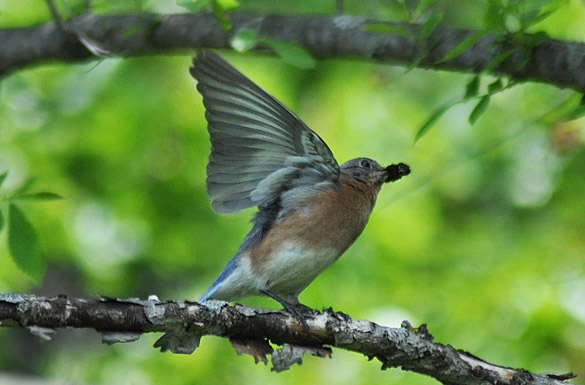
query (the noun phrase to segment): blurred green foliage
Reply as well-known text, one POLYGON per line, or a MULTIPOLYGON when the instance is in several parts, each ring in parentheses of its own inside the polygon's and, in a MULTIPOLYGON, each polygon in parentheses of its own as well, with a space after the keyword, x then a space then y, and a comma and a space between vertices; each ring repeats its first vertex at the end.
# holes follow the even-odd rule
MULTIPOLYGON (((585 120, 561 122, 557 110, 576 100, 573 92, 530 82, 497 93, 473 127, 467 121, 478 100, 458 104, 444 112, 425 135, 413 145, 416 132, 439 106, 464 97, 475 75, 405 69, 357 61, 327 60, 307 72, 268 56, 224 53, 227 59, 296 112, 328 143, 339 162, 364 155, 385 163, 404 161, 414 170, 408 178, 384 187, 366 230, 348 252, 301 295, 301 301, 314 308, 328 307, 389 326, 398 326, 403 319, 426 324, 437 339, 494 362, 538 372, 575 372, 581 375, 574 383, 585 384, 585 120)), ((180 56, 113 59, 78 65, 47 64, 15 73, 2 81, 0 99, 0 174, 9 171, 0 191, 3 228, 0 232, 0 290, 90 297, 97 292, 114 297, 158 295, 162 299, 199 297, 231 257, 248 230, 253 210, 225 217, 212 212, 205 191, 205 167, 209 146, 202 102, 188 73, 192 52, 180 56), (35 177, 35 189, 57 193, 65 199, 48 202, 19 202, 19 208, 35 228, 48 259, 48 269, 40 286, 18 269, 8 251, 8 204, 4 198, 21 187, 35 177)), ((435 380, 396 369, 380 372, 379 365, 355 354, 334 349, 333 359, 306 358, 303 365, 277 375, 248 357, 237 357, 227 340, 206 336, 192 356, 161 354, 151 347, 158 335, 145 335, 136 343, 103 347, 96 332, 61 331, 51 343, 42 344, 24 331, 0 328, 0 370, 95 384, 200 384, 249 383, 293 384, 307 381, 340 384, 433 384, 435 380)), ((492 29, 502 24, 569 40, 582 40, 585 32, 585 5, 579 1, 539 2, 557 10, 534 24, 521 15, 512 20, 492 9, 497 2, 455 1, 435 3, 447 25, 492 29)), ((0 27, 29 25, 50 20, 41 0, 24 0, 0 4, 0 27)), ((335 1, 264 2, 240 1, 241 9, 269 13, 333 13, 335 1)), ((173 2, 101 1, 93 2, 97 13, 144 10, 169 13, 185 11, 173 2)), ((403 19, 403 10, 392 1, 345 1, 346 13, 403 19)), ((497 79, 484 75, 473 92, 483 96, 497 79)), ((267 298, 250 298, 242 303, 271 307, 279 306, 267 298)), ((67 2, 74 12, 83 2, 67 2)))

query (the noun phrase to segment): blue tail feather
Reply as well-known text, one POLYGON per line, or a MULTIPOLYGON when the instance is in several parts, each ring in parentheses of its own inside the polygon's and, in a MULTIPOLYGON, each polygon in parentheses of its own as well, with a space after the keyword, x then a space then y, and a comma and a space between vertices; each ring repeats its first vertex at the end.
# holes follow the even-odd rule
POLYGON ((208 290, 200 297, 199 302, 207 300, 215 291, 218 285, 226 279, 235 269, 240 256, 239 251, 228 263, 216 279, 208 290))
MULTIPOLYGON (((214 293, 219 285, 228 277, 233 273, 236 267, 242 253, 251 248, 261 240, 265 233, 269 231, 280 209, 280 201, 278 200, 270 206, 266 208, 261 208, 256 215, 254 219, 254 225, 250 232, 246 236, 242 242, 237 253, 235 255, 228 263, 208 290, 200 297, 199 301, 204 301, 210 298, 214 293)), ((214 298, 218 300, 223 298, 214 298)))

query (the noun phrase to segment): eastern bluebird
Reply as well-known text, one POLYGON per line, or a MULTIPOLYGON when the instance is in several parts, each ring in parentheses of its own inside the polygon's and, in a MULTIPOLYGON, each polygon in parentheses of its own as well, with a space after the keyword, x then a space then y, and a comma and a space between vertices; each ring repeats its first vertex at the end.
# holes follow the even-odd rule
POLYGON ((356 158, 339 165, 325 142, 282 103, 259 87, 215 53, 206 50, 197 55, 190 70, 191 75, 198 81, 197 88, 202 95, 211 143, 211 151, 207 168, 207 192, 217 213, 231 213, 253 206, 258 206, 251 231, 247 234, 237 252, 200 300, 215 299, 230 301, 252 295, 266 294, 279 302, 290 312, 299 315, 298 310, 306 308, 298 302, 298 295, 351 245, 364 229, 382 184, 397 180, 410 173, 409 167, 402 163, 383 167, 370 158, 356 158))

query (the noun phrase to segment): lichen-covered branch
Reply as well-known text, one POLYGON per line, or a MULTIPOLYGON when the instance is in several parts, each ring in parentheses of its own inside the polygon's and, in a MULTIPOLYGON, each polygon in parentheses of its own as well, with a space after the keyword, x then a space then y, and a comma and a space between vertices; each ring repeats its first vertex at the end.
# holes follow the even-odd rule
MULTIPOLYGON (((257 29, 260 39, 273 39, 298 43, 318 58, 349 57, 372 59, 382 62, 406 65, 417 62, 419 67, 480 73, 484 71, 506 75, 518 81, 531 80, 574 89, 582 93, 585 89, 585 44, 525 35, 522 40, 487 33, 468 49, 449 60, 443 60, 458 44, 478 31, 455 28, 439 27, 422 43, 413 36, 401 34, 368 32, 368 26, 389 23, 381 20, 345 15, 324 16, 233 14, 229 16, 234 25, 230 32, 226 32, 211 14, 205 13, 166 15, 162 16, 148 13, 99 16, 88 13, 63 22, 60 28, 52 22, 32 27, 0 29, 0 76, 26 66, 50 60, 67 62, 88 59, 97 59, 100 53, 118 56, 170 53, 179 49, 212 48, 229 48, 229 34, 245 29, 257 29)), ((407 29, 416 36, 419 27, 415 25, 407 29)))
POLYGON ((287 370, 293 363, 300 363, 304 353, 320 356, 331 355, 330 347, 337 347, 376 358, 382 362, 382 368, 397 367, 431 376, 445 384, 543 384, 567 385, 572 374, 561 375, 535 374, 522 369, 514 369, 489 363, 461 350, 435 342, 425 327, 413 328, 405 321, 401 328, 384 327, 365 320, 355 321, 347 315, 327 309, 305 318, 311 331, 306 331, 301 323, 284 311, 261 309, 229 304, 222 301, 209 301, 202 303, 184 301, 126 300, 103 298, 96 300, 79 299, 62 296, 47 298, 16 294, 0 294, 0 326, 16 326, 25 327, 42 338, 49 339, 55 328, 92 328, 102 333, 104 342, 109 343, 134 341, 147 332, 165 332, 154 346, 178 353, 193 353, 203 335, 215 335, 229 338, 239 354, 244 353, 251 354, 257 360, 267 361, 266 355, 271 354, 274 371, 287 370), (284 346, 274 351, 269 342, 284 346))

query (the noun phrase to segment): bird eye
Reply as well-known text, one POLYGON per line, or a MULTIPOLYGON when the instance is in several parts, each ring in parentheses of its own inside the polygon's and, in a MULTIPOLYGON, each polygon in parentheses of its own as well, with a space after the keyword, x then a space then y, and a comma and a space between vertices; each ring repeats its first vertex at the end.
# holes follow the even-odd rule
POLYGON ((370 169, 371 167, 371 165, 369 161, 367 160, 361 160, 360 162, 360 166, 361 168, 370 169))

